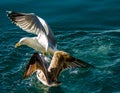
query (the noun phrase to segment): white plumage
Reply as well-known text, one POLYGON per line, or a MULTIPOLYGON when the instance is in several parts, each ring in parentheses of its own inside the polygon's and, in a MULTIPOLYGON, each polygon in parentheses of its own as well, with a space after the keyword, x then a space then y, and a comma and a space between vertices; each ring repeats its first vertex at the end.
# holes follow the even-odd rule
POLYGON ((48 53, 52 54, 57 50, 56 45, 56 41, 54 35, 52 31, 46 22, 41 18, 32 13, 20 13, 16 12, 8 11, 8 16, 12 22, 24 30, 24 31, 35 34, 36 35, 38 36, 34 37, 27 37, 21 38, 19 42, 16 44, 16 48, 17 47, 21 45, 26 45, 40 52, 50 54, 48 53))

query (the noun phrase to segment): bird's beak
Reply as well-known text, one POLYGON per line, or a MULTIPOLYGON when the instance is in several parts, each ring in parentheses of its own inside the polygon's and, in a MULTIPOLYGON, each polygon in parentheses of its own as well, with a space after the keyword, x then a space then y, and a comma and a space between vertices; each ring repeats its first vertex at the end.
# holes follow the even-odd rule
POLYGON ((15 44, 15 48, 19 47, 20 45, 21 44, 17 43, 15 44))

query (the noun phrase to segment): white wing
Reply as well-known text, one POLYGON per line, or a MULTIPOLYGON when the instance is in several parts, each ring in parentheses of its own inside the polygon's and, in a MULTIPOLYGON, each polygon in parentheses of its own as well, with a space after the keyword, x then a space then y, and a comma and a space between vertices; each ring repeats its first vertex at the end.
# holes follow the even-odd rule
POLYGON ((30 33, 33 33, 37 35, 41 34, 41 35, 45 34, 48 40, 48 42, 49 42, 54 46, 56 46, 56 41, 54 35, 52 31, 45 21, 41 18, 32 13, 20 13, 16 12, 8 11, 8 16, 12 21, 14 23, 21 28, 26 31, 30 33))
POLYGON ((48 49, 48 43, 49 45, 48 40, 45 34, 41 35, 40 33, 37 38, 39 43, 44 47, 45 47, 46 53, 48 49))

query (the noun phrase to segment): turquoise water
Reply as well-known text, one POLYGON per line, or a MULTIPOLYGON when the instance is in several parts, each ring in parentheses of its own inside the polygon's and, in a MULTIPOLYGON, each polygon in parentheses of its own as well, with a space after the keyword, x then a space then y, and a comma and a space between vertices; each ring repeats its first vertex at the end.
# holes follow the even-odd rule
POLYGON ((17 0, 1 0, 0 3, 0 93, 120 93, 120 0, 99 0, 101 1, 95 0, 65 0, 61 1, 53 0, 49 1, 39 0, 23 0, 25 1, 17 0), (23 12, 34 13, 46 20, 52 29, 57 39, 58 49, 63 50, 69 53, 77 58, 81 59, 96 66, 96 69, 70 69, 66 70, 60 75, 59 79, 63 84, 59 87, 49 88, 40 83, 36 78, 35 74, 27 79, 23 80, 23 73, 28 62, 30 58, 34 51, 34 50, 26 46, 22 46, 18 48, 14 47, 15 43, 19 41, 20 38, 27 36, 33 36, 33 35, 25 32, 20 29, 10 22, 6 15, 6 10, 10 10, 14 11, 23 12))

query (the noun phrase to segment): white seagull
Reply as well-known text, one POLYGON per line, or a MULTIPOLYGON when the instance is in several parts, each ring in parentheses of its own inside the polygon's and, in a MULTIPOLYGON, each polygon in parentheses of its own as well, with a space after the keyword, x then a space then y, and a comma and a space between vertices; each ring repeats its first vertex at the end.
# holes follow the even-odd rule
POLYGON ((24 31, 35 34, 36 35, 38 36, 34 37, 27 37, 21 38, 19 42, 17 43, 16 43, 15 47, 21 46, 22 45, 26 45, 36 50, 37 51, 42 52, 44 54, 55 54, 53 53, 57 50, 56 45, 56 41, 54 35, 52 31, 48 25, 44 20, 33 13, 23 13, 17 12, 7 11, 8 14, 7 15, 14 24, 15 24, 24 30, 24 31))
POLYGON ((63 51, 55 51, 55 52, 49 66, 47 66, 45 61, 44 58, 37 53, 34 53, 31 58, 28 65, 27 66, 23 77, 26 78, 33 74, 35 72, 37 72, 37 74, 36 74, 39 81, 40 81, 45 85, 50 87, 55 86, 57 86, 61 84, 60 80, 59 82, 58 79, 58 78, 60 74, 64 69, 72 67, 80 67, 84 68, 93 67, 92 65, 85 62, 74 57, 73 57, 69 54, 63 51))

